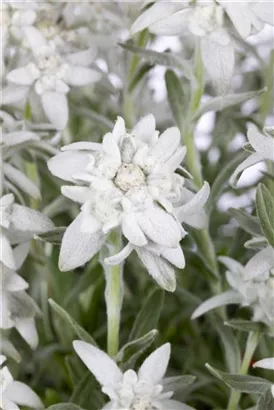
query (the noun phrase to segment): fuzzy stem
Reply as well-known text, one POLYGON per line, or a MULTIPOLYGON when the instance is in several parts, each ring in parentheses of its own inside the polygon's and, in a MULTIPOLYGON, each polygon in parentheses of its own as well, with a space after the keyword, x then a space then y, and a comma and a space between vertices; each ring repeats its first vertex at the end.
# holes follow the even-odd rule
MULTIPOLYGON (((255 332, 250 332, 247 340, 245 352, 241 367, 239 374, 242 375, 246 375, 248 371, 252 358, 257 347, 259 342, 260 334, 261 333, 255 332)), ((238 408, 238 404, 240 400, 241 396, 241 392, 232 389, 229 402, 227 410, 237 410, 238 408)))
MULTIPOLYGON (((105 270, 106 280, 106 285, 105 296, 107 308, 107 350, 109 355, 113 357, 117 355, 119 348, 119 333, 120 325, 121 311, 123 296, 123 267, 121 264, 116 266, 104 266, 105 270)), ((120 235, 117 235, 116 238, 113 238, 111 248, 113 248, 115 254, 121 250, 121 239, 120 235)))

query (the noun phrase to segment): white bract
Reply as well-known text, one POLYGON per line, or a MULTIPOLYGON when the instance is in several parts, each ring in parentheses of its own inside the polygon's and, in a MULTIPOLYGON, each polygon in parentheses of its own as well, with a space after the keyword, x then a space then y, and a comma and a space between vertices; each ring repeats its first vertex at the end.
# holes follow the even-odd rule
POLYGON ((150 273, 161 286, 170 291, 174 290, 176 282, 173 264, 181 269, 185 266, 184 256, 179 243, 186 233, 180 223, 184 222, 197 228, 202 228, 206 225, 207 219, 203 207, 209 195, 208 183, 195 195, 185 187, 185 179, 175 172, 186 154, 186 149, 180 145, 180 131, 176 128, 170 128, 160 135, 155 129, 155 119, 151 114, 141 120, 129 134, 126 130, 124 120, 119 117, 112 132, 105 135, 102 144, 87 142, 80 142, 63 147, 63 151, 48 162, 48 167, 53 174, 64 180, 72 182, 79 186, 62 186, 63 195, 82 205, 80 214, 67 229, 62 242, 59 264, 61 270, 70 270, 87 262, 102 246, 111 230, 120 226, 129 244, 119 254, 105 261, 109 264, 116 264, 121 262, 135 249, 150 273))
MULTIPOLYGON (((18 406, 26 406, 37 410, 44 408, 43 404, 39 398, 36 393, 25 384, 14 380, 10 372, 6 366, 1 368, 0 373, 0 388, 1 392, 0 397, 0 408, 3 410, 19 410, 18 406)), ((0 355, 0 364, 2 365, 6 360, 5 356, 0 355)))
MULTIPOLYGON (((192 316, 193 320, 198 317, 215 308, 230 304, 240 304, 243 306, 250 306, 253 313, 253 321, 259 321, 263 322, 272 329, 274 322, 274 300, 273 296, 274 288, 274 279, 271 268, 274 264, 270 265, 269 261, 261 264, 255 259, 257 255, 254 256, 245 267, 238 262, 228 257, 220 257, 219 259, 228 269, 226 276, 228 282, 232 289, 211 298, 201 304, 195 311, 192 316), (253 279, 247 279, 252 265, 252 271, 257 270, 257 274, 255 278, 252 274, 253 279)), ((262 261, 264 256, 260 255, 259 259, 262 261)), ((264 254, 270 253, 270 251, 267 247, 267 252, 264 254)), ((273 257, 273 251, 272 249, 272 259, 273 257)))
POLYGON ((84 86, 98 81, 101 77, 100 73, 88 67, 93 62, 94 54, 92 50, 81 51, 63 56, 57 52, 52 42, 47 42, 39 30, 33 27, 25 29, 26 37, 32 52, 33 62, 28 63, 26 66, 14 69, 8 73, 7 79, 10 83, 28 87, 31 91, 33 87, 35 92, 40 98, 45 113, 47 117, 57 129, 62 129, 67 125, 68 119, 68 104, 66 95, 69 91, 71 86, 84 86))
POLYGON ((264 128, 264 133, 259 132, 254 126, 249 128, 247 135, 247 139, 253 150, 250 156, 243 162, 238 166, 231 177, 231 182, 233 185, 236 184, 242 172, 246 169, 260 162, 269 160, 274 162, 274 145, 273 128, 264 128))
POLYGON ((14 194, 8 194, 1 197, 0 202, 0 239, 2 248, 0 254, 0 261, 11 269, 16 269, 16 262, 13 250, 12 245, 30 241, 36 233, 37 234, 42 233, 53 229, 54 225, 48 218, 39 212, 18 204, 14 203, 14 194))
POLYGON ((87 343, 80 341, 74 341, 73 345, 76 352, 81 359, 96 378, 102 387, 102 391, 109 397, 110 401, 101 409, 117 410, 193 410, 193 408, 178 402, 171 399, 174 391, 166 390, 164 386, 165 382, 164 376, 166 372, 170 356, 170 344, 168 343, 155 350, 143 363, 137 373, 133 370, 128 370, 123 374, 113 359, 110 358, 107 354, 95 347, 87 343))
MULTIPOLYGON (((253 366, 255 368, 260 368, 272 370, 274 371, 274 356, 273 358, 269 358, 263 359, 254 363, 253 366)), ((271 389, 273 397, 274 397, 274 384, 273 384, 271 389)))
POLYGON ((229 88, 234 69, 235 57, 235 46, 231 31, 227 23, 227 17, 229 16, 239 35, 246 37, 251 34, 251 28, 254 27, 258 30, 263 28, 264 22, 273 24, 273 19, 269 16, 274 13, 269 2, 260 2, 244 1, 236 4, 228 1, 198 0, 196 2, 188 1, 170 1, 168 2, 160 0, 147 10, 136 20, 131 29, 131 34, 134 34, 146 28, 147 28, 153 33, 159 35, 193 35, 199 39, 200 43, 202 58, 206 69, 212 82, 220 93, 226 92, 229 88))

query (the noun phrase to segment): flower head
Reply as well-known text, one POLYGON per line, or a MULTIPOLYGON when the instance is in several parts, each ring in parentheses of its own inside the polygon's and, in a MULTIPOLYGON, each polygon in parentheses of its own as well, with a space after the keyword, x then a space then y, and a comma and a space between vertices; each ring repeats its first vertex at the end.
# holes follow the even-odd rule
MULTIPOLYGON (((13 380, 13 377, 6 366, 1 368, 0 373, 0 387, 1 391, 0 400, 0 405, 1 409, 6 410, 19 410, 18 405, 26 406, 35 409, 43 409, 44 407, 41 401, 37 395, 26 385, 20 382, 13 380)), ((2 365, 6 360, 5 356, 0 355, 0 364, 2 365)))
POLYGON ((234 41, 231 35, 231 28, 228 24, 229 18, 234 27, 234 34, 239 35, 245 38, 251 34, 253 27, 258 31, 262 29, 265 23, 273 24, 273 14, 270 3, 264 2, 243 1, 235 6, 235 2, 231 1, 198 0, 194 2, 187 0, 178 2, 174 1, 165 2, 160 0, 140 15, 131 28, 131 34, 134 34, 146 28, 148 28, 152 33, 160 35, 178 35, 182 36, 189 35, 197 37, 200 41, 202 58, 206 69, 211 80, 220 93, 226 92, 229 88, 234 69, 235 58, 234 45, 234 41))
MULTIPOLYGON (((197 216, 196 224, 201 228, 205 221, 202 208, 209 194, 208 184, 201 190, 199 204, 195 202, 195 196, 184 187, 185 179, 175 172, 185 156, 186 149, 180 145, 180 131, 176 128, 170 128, 160 135, 155 129, 155 118, 151 114, 141 120, 131 132, 127 132, 123 118, 118 119, 112 132, 105 135, 101 144, 86 142, 74 143, 63 148, 63 153, 57 155, 47 163, 52 174, 79 186, 62 186, 62 194, 82 205, 80 214, 67 230, 63 239, 59 263, 61 270, 69 270, 86 262, 100 249, 110 231, 115 228, 120 227, 129 244, 122 252, 120 263, 134 248, 150 272, 157 270, 157 258, 165 257, 165 274, 172 277, 171 283, 165 287, 169 290, 174 290, 175 280, 173 265, 184 267, 184 258, 179 243, 186 233, 180 224, 181 220, 192 225, 192 216, 197 216), (81 244, 77 245, 75 238, 81 239, 81 244), (191 202, 192 208, 187 207, 191 202)), ((152 275, 159 281, 155 276, 161 277, 156 273, 152 275)))
POLYGON ((88 67, 93 60, 94 54, 92 50, 86 50, 64 56, 59 53, 52 42, 47 42, 45 38, 40 31, 33 27, 29 27, 25 29, 26 37, 32 52, 33 61, 22 67, 14 69, 8 73, 7 79, 10 83, 28 87, 29 88, 34 87, 35 92, 40 96, 42 105, 45 113, 49 120, 54 124, 57 129, 62 129, 66 126, 68 119, 68 108, 66 96, 70 89, 70 86, 83 86, 98 81, 101 77, 100 73, 88 67))
POLYGON ((102 387, 102 391, 108 396, 110 401, 104 407, 104 409, 123 410, 145 410, 149 409, 162 410, 170 409, 193 410, 192 408, 171 399, 173 395, 173 391, 166 391, 164 384, 165 384, 164 376, 166 372, 170 356, 170 344, 168 343, 155 350, 143 363, 137 373, 133 370, 128 370, 123 374, 113 359, 110 358, 107 354, 95 347, 87 343, 80 341, 74 341, 73 345, 76 352, 81 359, 94 375, 102 387))

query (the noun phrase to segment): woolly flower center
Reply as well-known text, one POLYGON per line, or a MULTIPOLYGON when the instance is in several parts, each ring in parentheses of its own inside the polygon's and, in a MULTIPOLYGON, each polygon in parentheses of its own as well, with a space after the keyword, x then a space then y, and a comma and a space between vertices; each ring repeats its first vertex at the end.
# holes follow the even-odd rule
POLYGON ((60 68, 62 64, 62 60, 61 59, 56 53, 51 50, 44 50, 38 54, 37 59, 37 65, 40 70, 44 72, 44 74, 48 74, 56 72, 56 70, 60 68))
POLYGON ((156 407, 152 405, 150 400, 146 398, 137 398, 133 403, 130 408, 130 410, 157 410, 157 408, 156 407))
POLYGON ((206 6, 196 7, 194 13, 190 19, 190 23, 193 27, 196 27, 202 30, 207 34, 211 33, 223 25, 223 11, 220 6, 212 5, 206 6))
POLYGON ((115 185, 123 191, 126 192, 132 188, 135 188, 145 184, 145 176, 143 172, 140 167, 134 164, 122 164, 118 171, 114 180, 115 185))

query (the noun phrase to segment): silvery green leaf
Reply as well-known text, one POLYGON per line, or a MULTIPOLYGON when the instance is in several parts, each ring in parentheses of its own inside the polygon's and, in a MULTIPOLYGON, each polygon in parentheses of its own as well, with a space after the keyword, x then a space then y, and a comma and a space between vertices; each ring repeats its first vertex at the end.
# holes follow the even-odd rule
POLYGON ((51 299, 49 299, 49 302, 52 309, 56 316, 61 322, 62 323, 71 330, 71 332, 78 336, 81 340, 96 346, 96 342, 94 340, 72 317, 62 308, 55 302, 51 299))
POLYGON ((166 71, 165 78, 166 85, 169 103, 174 118, 180 130, 182 126, 182 121, 185 120, 187 105, 185 93, 182 87, 182 83, 178 77, 171 69, 166 71))
POLYGON ((247 154, 242 152, 238 153, 240 154, 235 155, 235 157, 224 166, 219 173, 211 186, 211 191, 209 199, 207 203, 207 207, 209 211, 209 212, 213 210, 216 205, 218 199, 228 184, 229 180, 235 169, 247 156, 247 154))
POLYGON ((221 339, 224 350, 227 366, 228 370, 232 373, 238 373, 241 365, 241 354, 240 350, 239 345, 232 330, 224 325, 221 321, 216 319, 216 328, 221 339))
POLYGON ((241 228, 252 235, 256 237, 261 237, 262 235, 258 218, 253 216, 249 214, 243 210, 242 209, 230 208, 228 211, 231 216, 237 221, 241 228))
POLYGON ((98 383, 93 375, 92 375, 89 370, 83 374, 75 388, 71 397, 70 400, 74 403, 81 406, 85 409, 93 410, 97 410, 102 408, 104 403, 103 396, 101 389, 98 383))
POLYGON ((260 95, 266 91, 266 88, 262 88, 264 89, 259 90, 242 93, 236 94, 229 94, 216 97, 203 104, 198 112, 195 116, 195 120, 201 116, 207 112, 212 111, 221 111, 231 106, 239 104, 260 95))
POLYGON ((256 193, 256 204, 257 212, 262 230, 270 245, 274 248, 274 199, 270 192, 265 185, 259 183, 256 193))
POLYGON ((145 60, 151 64, 157 64, 172 68, 176 68, 182 71, 182 72, 189 80, 195 81, 190 63, 186 60, 184 60, 175 55, 174 55, 169 52, 163 52, 161 53, 156 51, 135 46, 129 43, 120 43, 120 46, 124 49, 139 55, 145 59, 145 60))
POLYGON ((82 408, 77 405, 70 403, 64 403, 60 404, 56 404, 49 407, 45 410, 83 410, 82 408))
POLYGON ((135 91, 134 90, 147 73, 153 68, 153 65, 148 63, 144 63, 140 68, 135 74, 129 86, 129 92, 135 91))
POLYGON ((268 244, 267 240, 263 237, 257 237, 259 238, 254 238, 245 242, 244 244, 245 248, 250 249, 261 249, 265 248, 268 244))
POLYGON ((88 109, 84 107, 80 106, 82 107, 72 105, 72 108, 75 113, 79 115, 89 119, 93 122, 108 129, 112 129, 113 127, 113 123, 108 118, 101 114, 93 110, 89 107, 88 109))
POLYGON ((212 367, 208 364, 206 364, 207 369, 216 377, 223 381, 226 385, 233 389, 246 393, 257 394, 261 394, 271 387, 271 383, 268 381, 262 378, 252 376, 235 374, 231 374, 223 372, 212 367))
POLYGON ((224 322, 225 325, 233 328, 233 329, 245 332, 252 332, 269 333, 269 329, 264 323, 258 322, 254 322, 246 320, 235 319, 224 322))
POLYGON ((164 291, 155 287, 149 294, 145 300, 135 320, 129 337, 129 341, 132 341, 144 335, 151 330, 156 328, 159 320, 164 301, 164 291))
POLYGON ((60 244, 62 241, 63 236, 66 229, 66 227, 58 227, 51 230, 36 236, 35 237, 36 239, 40 239, 41 241, 53 244, 60 244))
POLYGON ((273 410, 274 408, 274 398, 271 389, 269 389, 265 391, 258 401, 257 405, 256 410, 273 410))
POLYGON ((164 378, 162 383, 164 388, 164 391, 168 392, 171 391, 175 392, 180 391, 185 389, 195 382, 196 378, 195 376, 189 375, 184 375, 182 376, 176 376, 164 378))
POLYGON ((158 332, 155 328, 143 336, 137 339, 127 343, 118 353, 116 357, 116 362, 122 362, 122 366, 124 370, 133 368, 137 360, 154 341, 158 334, 158 332))
POLYGON ((209 299, 202 303, 194 312, 191 317, 193 320, 201 316, 210 311, 219 307, 231 304, 240 304, 242 301, 242 296, 237 292, 233 290, 229 290, 225 292, 224 292, 209 299))

